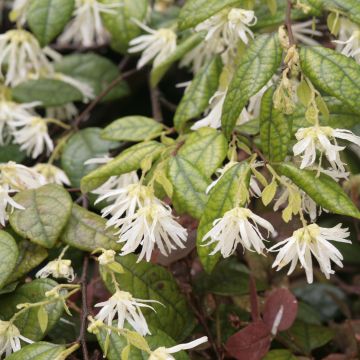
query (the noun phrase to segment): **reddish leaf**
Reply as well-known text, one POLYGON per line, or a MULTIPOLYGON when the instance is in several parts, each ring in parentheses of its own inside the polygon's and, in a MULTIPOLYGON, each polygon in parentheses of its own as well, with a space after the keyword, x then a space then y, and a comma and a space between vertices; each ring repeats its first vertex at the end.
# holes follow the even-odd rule
POLYGON ((267 325, 261 320, 259 320, 252 323, 233 335, 229 338, 226 344, 226 349, 230 355, 238 360, 259 360, 263 358, 269 350, 271 341, 269 329, 267 325))
POLYGON ((267 296, 264 309, 263 318, 264 322, 272 333, 274 335, 279 331, 284 331, 291 327, 297 315, 298 308, 298 304, 296 299, 294 295, 287 289, 283 288, 284 289, 277 289, 273 291, 267 296))

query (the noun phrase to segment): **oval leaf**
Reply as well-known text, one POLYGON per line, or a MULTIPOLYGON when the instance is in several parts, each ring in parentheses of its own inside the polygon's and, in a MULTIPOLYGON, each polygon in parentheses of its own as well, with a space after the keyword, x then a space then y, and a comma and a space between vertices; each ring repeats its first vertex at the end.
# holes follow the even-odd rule
POLYGON ((353 59, 349 58, 330 49, 322 47, 305 47, 300 50, 300 57, 302 72, 315 84, 317 88, 337 98, 358 112, 358 100, 360 97, 360 65, 356 63, 353 59))
POLYGON ((50 248, 54 246, 69 218, 71 213, 72 203, 71 197, 65 189, 59 185, 49 184, 34 190, 25 190, 15 195, 14 200, 26 209, 22 210, 15 209, 10 216, 10 223, 13 229, 21 236, 29 240, 46 248, 50 248))
POLYGON ((0 289, 4 285, 16 266, 19 253, 18 248, 16 242, 13 237, 4 231, 0 230, 0 256, 2 260, 0 264, 0 289))
POLYGON ((118 250, 122 247, 117 243, 118 237, 113 234, 116 232, 113 228, 106 228, 106 220, 100 216, 85 209, 75 204, 74 203, 72 210, 71 216, 61 236, 61 240, 71 246, 81 250, 90 252, 100 248, 118 250))
POLYGON ((133 142, 146 140, 150 140, 154 138, 159 136, 163 130, 163 125, 151 118, 146 117, 142 116, 127 116, 114 121, 109 125, 102 131, 101 136, 103 139, 117 141, 133 141, 133 142))
POLYGON ((316 171, 308 170, 302 170, 290 163, 283 163, 278 165, 274 166, 277 171, 291 180, 300 188, 304 191, 319 205, 323 208, 333 213, 343 215, 360 218, 360 212, 353 203, 338 183, 328 176, 322 173, 318 178, 316 171))
POLYGON ((225 136, 230 137, 242 110, 247 104, 250 98, 261 90, 267 84, 279 67, 281 62, 282 53, 277 34, 266 34, 258 36, 250 45, 241 59, 237 70, 230 83, 223 107, 222 120, 222 125, 225 136))
POLYGON ((67 348, 63 345, 54 344, 46 342, 38 342, 28 345, 27 345, 20 350, 12 354, 5 359, 9 360, 54 360, 67 348))

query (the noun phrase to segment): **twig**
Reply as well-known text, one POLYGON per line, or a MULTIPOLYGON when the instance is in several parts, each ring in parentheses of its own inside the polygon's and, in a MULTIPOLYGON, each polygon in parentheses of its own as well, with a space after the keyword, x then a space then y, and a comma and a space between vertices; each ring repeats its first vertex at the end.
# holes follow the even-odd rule
POLYGON ((133 74, 137 71, 137 69, 133 69, 121 74, 110 83, 107 87, 84 109, 75 120, 74 123, 74 127, 77 128, 82 121, 87 117, 94 108, 111 90, 122 81, 133 74))
POLYGON ((251 313, 252 319, 254 322, 260 319, 260 317, 258 305, 258 298, 257 293, 255 280, 253 276, 254 275, 250 275, 249 280, 249 286, 251 309, 251 313))
POLYGON ((89 259, 88 255, 85 255, 83 262, 82 273, 80 281, 82 296, 82 304, 81 319, 80 332, 78 341, 81 343, 83 355, 83 360, 89 360, 89 355, 86 343, 87 318, 88 314, 87 293, 87 274, 89 259))
POLYGON ((291 46, 295 44, 295 41, 292 29, 291 14, 292 4, 291 0, 288 0, 287 3, 286 11, 285 24, 286 25, 289 39, 289 42, 290 46, 291 46))
POLYGON ((168 109, 173 112, 175 112, 177 109, 177 105, 176 105, 169 101, 165 98, 161 96, 160 95, 160 99, 159 99, 161 103, 162 104, 168 109))
POLYGON ((160 94, 158 88, 151 85, 151 81, 149 76, 149 78, 148 83, 151 101, 152 111, 153 118, 159 122, 162 122, 163 120, 162 112, 161 108, 160 99, 160 94))

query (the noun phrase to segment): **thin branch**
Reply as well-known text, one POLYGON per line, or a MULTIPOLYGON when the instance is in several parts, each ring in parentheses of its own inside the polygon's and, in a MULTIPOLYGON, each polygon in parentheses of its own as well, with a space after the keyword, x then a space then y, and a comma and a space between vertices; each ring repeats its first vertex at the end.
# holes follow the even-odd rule
POLYGON ((137 71, 137 69, 133 69, 121 74, 116 78, 97 96, 79 115, 75 120, 74 123, 74 127, 78 127, 82 121, 86 118, 95 107, 110 91, 122 81, 132 75, 137 71))
POLYGON ((153 118, 159 122, 162 122, 163 120, 162 112, 161 108, 160 99, 160 93, 157 87, 153 87, 151 84, 150 76, 148 82, 148 83, 151 101, 152 111, 153 118))
POLYGON ((173 112, 176 112, 177 108, 177 105, 172 103, 162 96, 160 96, 160 99, 159 99, 161 103, 162 104, 168 109, 173 112))
POLYGON ((288 0, 287 3, 286 12, 285 23, 287 30, 289 39, 289 43, 291 47, 292 46, 295 45, 295 41, 292 29, 291 14, 292 4, 291 0, 288 0))
POLYGON ((83 360, 89 360, 89 355, 86 343, 87 320, 88 313, 87 292, 87 275, 89 259, 88 255, 85 255, 83 262, 82 273, 80 281, 82 297, 82 304, 81 319, 80 332, 78 341, 81 343, 83 355, 83 360))

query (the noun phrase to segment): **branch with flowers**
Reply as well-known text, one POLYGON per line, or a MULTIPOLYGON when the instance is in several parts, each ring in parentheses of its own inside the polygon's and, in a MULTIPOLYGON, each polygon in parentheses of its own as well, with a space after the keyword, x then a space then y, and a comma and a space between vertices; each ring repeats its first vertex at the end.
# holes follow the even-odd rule
POLYGON ((356 0, 16 0, 0 2, 0 257, 0 358, 52 360, 106 358, 110 360, 261 359, 331 358, 354 359, 359 356, 358 306, 359 224, 359 188, 360 8, 356 0))

